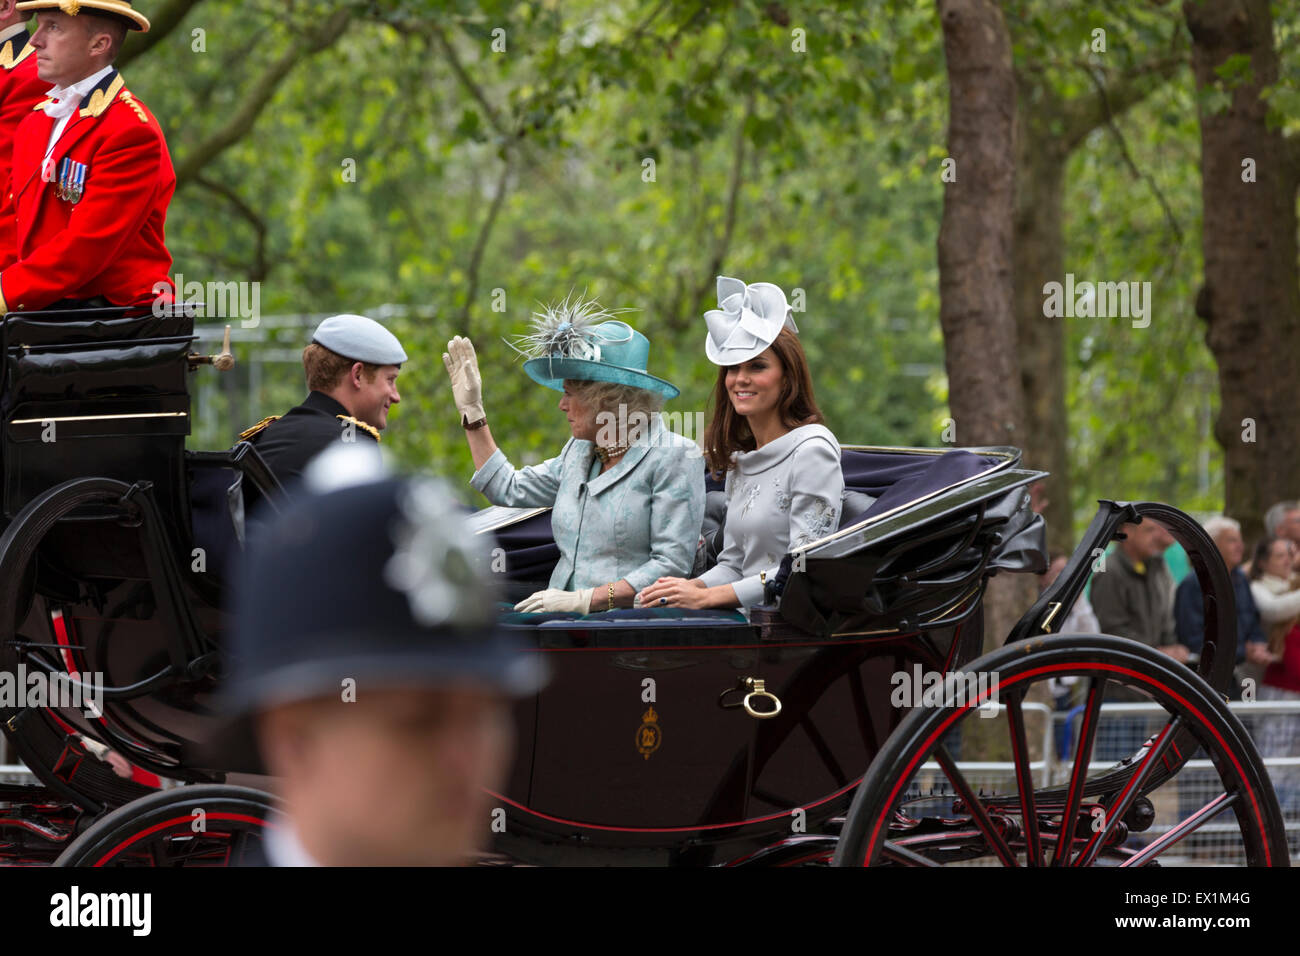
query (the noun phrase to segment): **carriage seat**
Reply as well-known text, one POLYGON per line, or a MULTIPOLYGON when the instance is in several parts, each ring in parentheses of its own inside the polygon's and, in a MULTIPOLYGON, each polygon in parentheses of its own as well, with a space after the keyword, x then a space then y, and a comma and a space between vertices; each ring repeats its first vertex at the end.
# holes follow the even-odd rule
MULTIPOLYGON (((850 527, 866 519, 889 512, 980 474, 997 464, 999 460, 956 448, 938 456, 904 456, 895 452, 883 453, 846 449, 841 452, 841 463, 846 486, 841 501, 839 529, 850 527)), ((723 547, 726 512, 726 497, 718 482, 709 479, 702 533, 701 555, 697 560, 696 576, 716 564, 723 547)))
POLYGON ((999 464, 999 458, 975 454, 963 449, 953 449, 936 457, 924 456, 917 460, 899 462, 897 454, 884 455, 850 450, 842 454, 846 486, 862 490, 871 501, 865 508, 851 510, 847 506, 841 514, 840 528, 849 527, 865 519, 885 514, 980 475, 999 464), (882 463, 882 458, 893 459, 882 463))
POLYGON ((193 470, 190 485, 192 543, 206 554, 206 570, 223 579, 232 560, 242 552, 245 538, 245 505, 242 484, 243 473, 231 468, 207 468, 193 470))
POLYGON ((164 514, 181 522, 189 521, 182 460, 185 437, 189 433, 188 357, 193 335, 193 315, 177 309, 156 317, 148 308, 114 308, 8 314, 0 325, 0 359, 3 363, 3 394, 0 398, 0 443, 4 482, 0 509, 10 518, 41 492, 70 479, 97 475, 129 482, 149 480, 164 514))

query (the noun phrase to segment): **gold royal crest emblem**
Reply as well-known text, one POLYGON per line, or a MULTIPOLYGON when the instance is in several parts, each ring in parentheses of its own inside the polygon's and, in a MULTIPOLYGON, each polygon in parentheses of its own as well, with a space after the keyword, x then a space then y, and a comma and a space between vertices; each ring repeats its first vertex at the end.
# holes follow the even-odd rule
POLYGON ((662 741, 662 732, 658 722, 659 718, 653 707, 649 707, 642 718, 642 722, 636 733, 636 748, 646 761, 660 746, 662 741))

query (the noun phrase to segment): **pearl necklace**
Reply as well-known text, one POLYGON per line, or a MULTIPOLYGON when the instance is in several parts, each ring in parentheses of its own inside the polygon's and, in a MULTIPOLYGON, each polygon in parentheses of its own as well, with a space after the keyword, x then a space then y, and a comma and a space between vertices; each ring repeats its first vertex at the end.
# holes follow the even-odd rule
POLYGON ((595 453, 598 459, 604 464, 608 463, 611 459, 616 458, 622 455, 631 447, 631 442, 623 445, 607 448, 596 446, 595 453))

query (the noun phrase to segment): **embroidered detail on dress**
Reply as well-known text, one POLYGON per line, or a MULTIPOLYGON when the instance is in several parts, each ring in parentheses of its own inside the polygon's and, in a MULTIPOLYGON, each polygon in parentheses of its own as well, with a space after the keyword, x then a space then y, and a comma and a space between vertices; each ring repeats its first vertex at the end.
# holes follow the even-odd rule
POLYGON ((792 499, 791 495, 785 492, 782 487, 780 478, 778 477, 773 479, 776 499, 776 505, 779 512, 785 513, 789 511, 792 499))
POLYGON ((747 485, 744 490, 746 495, 746 499, 741 511, 742 516, 747 514, 759 496, 761 490, 758 482, 752 482, 747 485))
POLYGON ((794 546, 800 546, 805 545, 826 536, 834 529, 838 516, 838 508, 831 506, 825 499, 815 498, 814 503, 805 516, 805 529, 797 536, 794 546))

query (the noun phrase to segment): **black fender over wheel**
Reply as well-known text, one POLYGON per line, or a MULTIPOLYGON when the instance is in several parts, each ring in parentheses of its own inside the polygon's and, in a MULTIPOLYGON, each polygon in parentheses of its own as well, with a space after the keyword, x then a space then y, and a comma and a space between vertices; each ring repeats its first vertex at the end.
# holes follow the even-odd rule
POLYGON ((233 866, 255 864, 262 860, 260 845, 267 827, 279 825, 278 801, 269 793, 250 788, 219 784, 199 784, 162 791, 130 802, 102 816, 65 848, 53 865, 62 867, 193 866, 233 866))
POLYGON ((1161 856, 1212 820, 1236 819, 1232 841, 1240 843, 1247 866, 1290 866, 1283 818, 1265 768, 1247 731, 1209 684, 1189 668, 1138 642, 1113 636, 1069 634, 1018 641, 973 661, 962 670, 988 676, 987 686, 972 700, 950 697, 940 706, 913 708, 877 755, 856 793, 834 859, 839 866, 895 864, 929 866, 987 860, 1006 866, 1159 865, 1161 856), (1033 686, 1064 675, 1080 677, 1085 691, 1079 737, 1068 780, 1051 787, 1038 787, 1032 778, 1023 707, 1027 691, 1033 686), (1093 756, 1102 701, 1108 688, 1124 687, 1161 706, 1155 730, 1131 756, 1099 768, 1093 756), (1196 795, 1194 810, 1185 807, 1178 822, 1135 841, 1128 838, 1150 827, 1155 806, 1177 804, 1183 795, 1159 794, 1200 747, 1217 777, 1208 800, 1196 795), (955 740, 966 745, 967 735, 1009 752, 1016 782, 1003 794, 985 794, 973 785, 950 752, 955 740), (935 766, 948 785, 941 796, 927 798, 931 809, 924 817, 914 807, 927 799, 915 789, 919 773, 933 774, 935 766), (1007 710, 995 719, 980 719, 979 705, 994 694, 1007 710))

